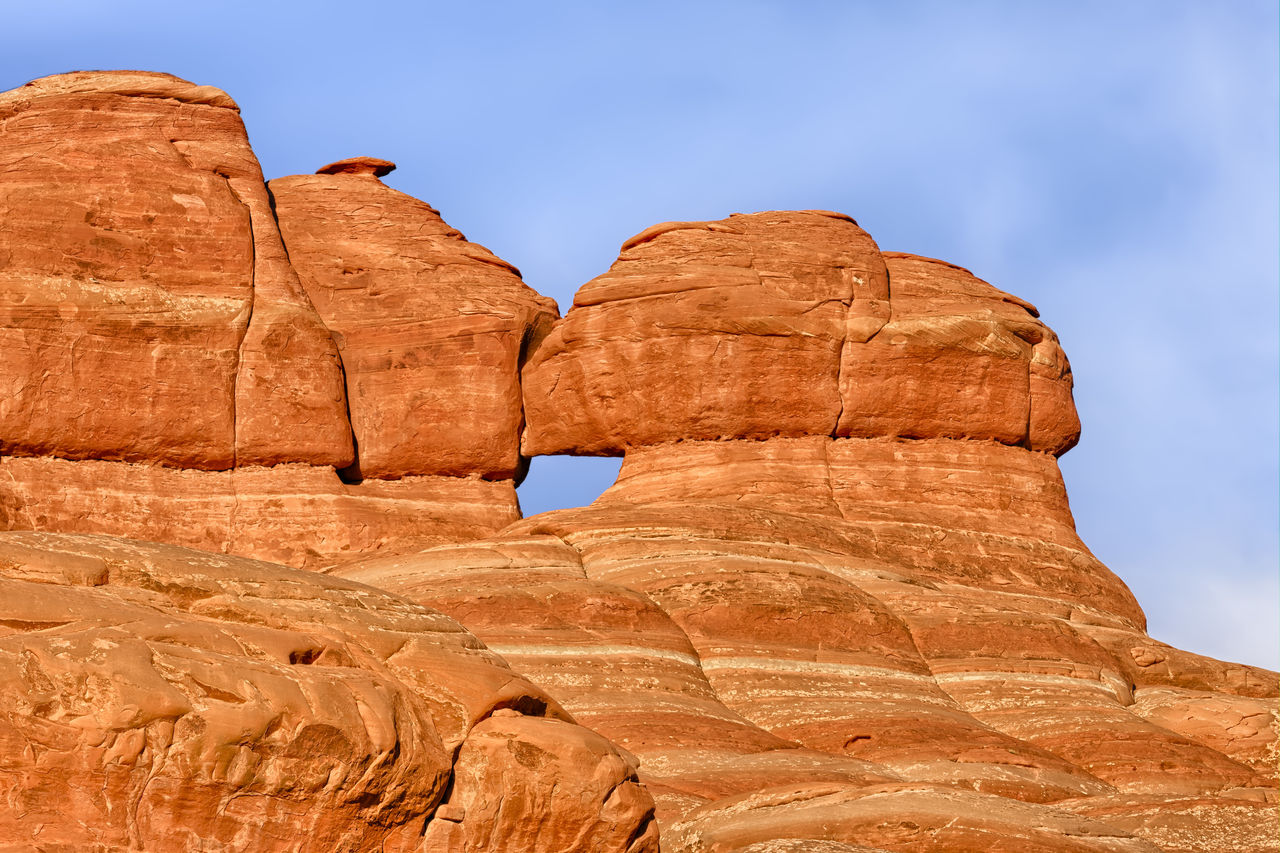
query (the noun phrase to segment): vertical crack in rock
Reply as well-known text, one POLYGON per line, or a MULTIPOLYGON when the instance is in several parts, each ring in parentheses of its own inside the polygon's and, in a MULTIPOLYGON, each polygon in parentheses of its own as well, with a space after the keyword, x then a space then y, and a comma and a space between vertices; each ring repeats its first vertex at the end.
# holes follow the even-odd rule
MULTIPOLYGON (((834 438, 839 437, 843 423, 848 394, 847 383, 855 380, 846 376, 846 367, 850 354, 848 348, 862 344, 869 344, 888 326, 894 322, 894 305, 892 295, 892 277, 886 265, 885 272, 886 290, 883 302, 885 316, 866 337, 850 335, 854 311, 857 306, 857 279, 855 273, 850 272, 851 286, 851 294, 846 309, 843 340, 841 344, 837 372, 837 386, 839 390, 839 409, 836 420, 836 425, 829 434, 834 438)), ((867 298, 874 301, 874 293, 867 298)), ((877 245, 876 252, 879 257, 879 249, 877 245)))
MULTIPOLYGON (((338 333, 324 323, 324 328, 330 339, 341 385, 343 415, 352 448, 350 465, 336 468, 338 475, 342 482, 351 485, 360 483, 363 479, 360 467, 360 457, 358 441, 352 426, 349 380, 338 333)), ((279 235, 285 262, 298 280, 300 292, 310 308, 315 311, 315 307, 298 271, 293 262, 284 232, 280 225, 275 196, 268 183, 264 183, 264 188, 274 228, 279 235)))
POLYGON ((253 319, 255 303, 258 297, 257 290, 257 242, 255 235, 254 215, 252 209, 236 190, 228 176, 220 174, 225 181, 229 192, 245 209, 250 225, 248 237, 250 242, 250 297, 248 301, 248 310, 239 339, 236 344, 235 366, 231 388, 231 400, 230 404, 234 433, 232 455, 234 468, 239 466, 239 456, 241 444, 240 435, 241 424, 239 406, 239 388, 244 360, 244 346, 248 338, 253 319))

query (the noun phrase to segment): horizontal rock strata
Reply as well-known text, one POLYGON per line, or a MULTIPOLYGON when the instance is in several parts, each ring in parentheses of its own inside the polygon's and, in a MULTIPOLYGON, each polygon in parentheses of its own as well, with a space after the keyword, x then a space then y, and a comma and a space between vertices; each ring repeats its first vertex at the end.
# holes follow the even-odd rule
POLYGON ((799 464, 790 483, 770 467, 807 440, 679 445, 629 454, 617 486, 587 509, 557 511, 520 522, 498 539, 349 564, 333 571, 427 602, 454 616, 545 688, 579 719, 640 757, 640 776, 656 798, 668 845, 677 850, 735 850, 779 835, 907 851, 932 842, 944 849, 1155 850, 1155 824, 1125 817, 1118 826, 1089 811, 1093 803, 1129 804, 1200 802, 1181 819, 1184 834, 1206 844, 1222 814, 1261 816, 1260 804, 1274 803, 1275 682, 1268 672, 1189 656, 1184 674, 1140 628, 1141 616, 1126 589, 1068 535, 1070 518, 1048 511, 1061 489, 1052 457, 994 444, 820 439, 861 465, 827 466, 804 487, 799 464), (971 529, 1046 560, 1044 571, 992 577, 988 554, 960 534, 971 529), (957 476, 962 459, 991 461, 1015 453, 1037 462, 983 490, 957 476), (893 456, 932 502, 919 507, 872 461, 893 456), (933 512, 937 553, 903 547, 923 512, 933 512), (1155 679, 1213 688, 1143 687, 1155 679), (760 491, 740 488, 755 467, 760 491), (1216 723, 1194 722, 1193 707, 1216 723))
POLYGON ((881 254, 869 236, 849 217, 824 211, 772 212, 708 222, 664 223, 629 239, 611 270, 581 287, 569 312, 546 339, 525 370, 526 452, 619 455, 629 448, 677 441, 807 435, 985 439, 1061 454, 1079 440, 1070 368, 1054 333, 1038 320, 1037 309, 950 264, 900 253, 881 254))
POLYGON ((361 555, 482 537, 520 517, 512 482, 430 476, 344 483, 333 469, 300 464, 241 468, 214 472, 104 461, 71 461, 46 457, 0 457, 0 528, 110 534, 124 529, 134 537, 224 553, 253 554, 282 564, 311 568, 333 565, 361 555))
POLYGON ((667 223, 631 239, 611 271, 586 285, 525 368, 526 452, 626 453, 618 482, 588 508, 552 512, 515 523, 498 539, 346 564, 333 570, 440 608, 466 624, 585 722, 638 756, 641 778, 655 795, 667 849, 686 851, 844 850, 1210 850, 1220 836, 1253 850, 1275 794, 1276 684, 1274 674, 1175 651, 1144 634, 1145 617, 1129 590, 1077 537, 1056 458, 1078 439, 1069 364, 1033 307, 948 263, 879 251, 850 220, 819 212, 742 215, 714 223, 667 223), (1222 836, 1219 826, 1232 818, 1247 822, 1222 836))
POLYGON ((1033 306, 944 261, 881 250, 849 216, 825 211, 771 212, 656 225, 626 241, 614 266, 580 289, 564 319, 505 262, 449 227, 434 209, 381 183, 395 164, 360 156, 264 185, 233 101, 222 91, 143 71, 49 77, 0 96, 0 347, 0 530, 0 547, 0 848, 125 850, 645 853, 689 853, 906 853, 923 850, 1064 853, 1275 851, 1277 674, 1177 650, 1148 636, 1138 601, 1077 536, 1056 458, 1079 440, 1070 365, 1033 306), (626 455, 617 482, 590 506, 521 519, 514 491, 529 454, 626 455), (319 573, 206 552, 259 556, 319 573))

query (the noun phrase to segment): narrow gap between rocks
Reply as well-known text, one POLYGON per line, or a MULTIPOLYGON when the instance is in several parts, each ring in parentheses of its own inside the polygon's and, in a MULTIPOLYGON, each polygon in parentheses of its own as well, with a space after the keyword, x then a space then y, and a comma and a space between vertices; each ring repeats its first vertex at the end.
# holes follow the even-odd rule
POLYGON ((523 516, 527 517, 557 509, 582 507, 591 503, 615 482, 622 462, 621 458, 567 456, 541 456, 531 459, 529 472, 517 492, 523 516))

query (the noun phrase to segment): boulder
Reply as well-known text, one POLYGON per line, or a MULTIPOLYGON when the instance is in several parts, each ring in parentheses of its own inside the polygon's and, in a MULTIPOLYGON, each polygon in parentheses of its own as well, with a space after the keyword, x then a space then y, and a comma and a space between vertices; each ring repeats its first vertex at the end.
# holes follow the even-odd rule
POLYGON ((533 355, 523 375, 526 419, 524 446, 526 454, 564 453, 618 455, 628 447, 678 440, 833 434, 841 411, 840 362, 846 336, 866 336, 888 318, 889 284, 885 265, 873 240, 849 217, 819 210, 735 215, 719 222, 678 222, 658 224, 627 241, 611 270, 582 286, 570 310, 533 355))
POLYGON ((1072 398, 1072 374, 1056 335, 1040 321, 1037 309, 1023 300, 995 288, 960 267, 942 261, 899 253, 883 254, 890 278, 891 319, 871 339, 846 345, 841 371, 843 408, 837 432, 838 436, 985 439, 1060 455, 1078 442, 1080 427, 1072 398))
POLYGON ((678 441, 741 439, 800 436, 987 439, 1060 455, 1077 442, 1080 427, 1073 403, 1071 370, 1054 333, 1039 320, 1035 306, 997 289, 955 265, 899 253, 884 253, 848 216, 822 211, 773 211, 708 222, 663 223, 630 239, 609 271, 581 287, 565 319, 554 327, 525 369, 525 452, 618 455, 633 448, 678 441))

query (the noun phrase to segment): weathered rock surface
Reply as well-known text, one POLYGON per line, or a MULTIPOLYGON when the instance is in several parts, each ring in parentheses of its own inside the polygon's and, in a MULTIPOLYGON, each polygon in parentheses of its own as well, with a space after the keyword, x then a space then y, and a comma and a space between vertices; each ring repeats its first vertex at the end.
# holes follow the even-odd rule
POLYGON ((1070 368, 1053 332, 1040 322, 1035 308, 948 263, 896 253, 881 255, 872 239, 848 217, 823 211, 772 212, 708 222, 663 223, 628 240, 611 270, 581 287, 570 311, 545 340, 525 370, 526 452, 616 455, 630 448, 673 441, 807 435, 985 439, 1061 454, 1079 439, 1070 368))
POLYGON ((430 206, 381 184, 393 163, 359 156, 265 185, 230 97, 165 75, 112 71, 46 78, 0 97, 0 528, 57 531, 0 535, 0 850, 655 851, 660 820, 668 853, 856 853, 860 851, 1275 851, 1277 674, 1176 650, 1147 636, 1139 603, 1077 537, 1056 459, 1079 439, 1069 362, 1033 307, 947 262, 881 251, 849 217, 824 211, 772 212, 654 226, 626 242, 612 269, 582 287, 564 319, 506 263, 451 229, 430 206), (527 453, 626 454, 618 482, 590 506, 520 520, 514 487, 527 453), (115 533, 328 570, 314 575, 270 564, 82 533, 115 533))
POLYGON ((598 736, 572 723, 557 705, 447 617, 369 587, 265 563, 107 537, 0 533, 0 776, 0 837, 8 850, 414 851, 423 849, 657 851, 651 799, 635 782, 634 761, 598 736), (457 833, 465 845, 431 847, 457 833))
POLYGON ((1159 848, 1131 834, 1063 810, 1026 804, 1005 798, 926 786, 882 786, 863 791, 850 791, 831 786, 811 785, 780 788, 732 799, 699 810, 669 832, 669 847, 701 853, 738 853, 768 849, 769 839, 783 838, 811 842, 839 844, 835 850, 932 851, 990 851, 1004 853, 1158 853, 1159 848))
POLYGON ((1078 539, 1055 458, 1078 440, 1070 370, 1055 337, 1030 306, 949 264, 908 255, 886 254, 879 279, 875 245, 849 221, 818 213, 772 213, 655 227, 629 242, 612 270, 586 286, 525 368, 526 452, 627 453, 617 483, 592 505, 518 521, 497 539, 342 565, 333 571, 404 594, 453 614, 589 725, 640 757, 640 776, 655 797, 667 849, 689 851, 844 850, 1082 851, 1262 849, 1275 808, 1276 676, 1180 652, 1146 636, 1144 615, 1127 587, 1078 539), (853 286, 882 280, 862 302, 853 286))
POLYGON ((136 538, 266 559, 296 567, 317 568, 337 564, 359 556, 482 537, 519 518, 513 482, 434 476, 344 483, 333 469, 302 464, 239 468, 215 472, 106 461, 71 461, 47 457, 0 457, 0 529, 112 534, 123 531, 136 538))
POLYGON ((834 433, 841 408, 840 361, 848 326, 868 332, 888 318, 888 277, 873 240, 847 216, 818 211, 736 215, 720 222, 680 222, 657 225, 628 240, 611 270, 580 288, 571 309, 534 354, 524 374, 526 418, 525 453, 616 454, 631 446, 678 440, 834 433))
POLYGON ((873 338, 846 346, 842 372, 843 405, 837 434, 842 436, 930 438, 937 437, 988 439, 1060 455, 1078 441, 1080 426, 1071 395, 1071 369, 1054 333, 1038 319, 1038 311, 1029 303, 997 289, 954 264, 898 253, 884 254, 890 277, 892 317, 873 338))
POLYGON ((552 512, 519 522, 501 538, 343 565, 333 571, 430 603, 460 620, 588 725, 640 757, 640 776, 656 799, 669 850, 736 850, 782 838, 865 845, 884 850, 1212 850, 1222 821, 1248 820, 1231 832, 1257 841, 1275 808, 1275 675, 1179 653, 1145 636, 1132 595, 1075 538, 1053 457, 995 443, 818 438, 685 444, 629 452, 618 484, 589 508, 552 512), (1157 801, 1181 815, 1170 824, 1154 818, 1157 801), (809 445, 825 447, 823 464, 815 463, 809 445), (1174 834, 1192 846, 1168 847, 1174 834))
POLYGON ((265 185, 233 100, 219 90, 148 72, 84 72, 45 78, 0 96, 0 349, 0 466, 0 526, 127 535, 307 566, 326 565, 355 554, 469 539, 496 531, 519 516, 513 481, 521 473, 519 360, 556 316, 555 305, 524 286, 514 268, 450 229, 433 209, 378 182, 395 164, 367 157, 338 162, 316 176, 277 180, 274 199, 265 185), (282 240, 277 214, 290 231, 292 260, 282 240))
POLYGON ((6 357, 0 363, 0 452, 150 462, 202 470, 291 461, 340 466, 351 462, 351 444, 337 351, 287 262, 260 172, 234 102, 222 91, 165 75, 140 72, 83 72, 38 80, 0 96, 0 218, 0 339, 6 357))
POLYGON ((490 479, 512 479, 520 466, 519 437, 523 423, 518 372, 526 347, 537 342, 558 316, 554 303, 524 285, 516 269, 447 225, 430 205, 385 186, 377 178, 395 166, 387 161, 356 157, 322 168, 321 174, 274 179, 269 186, 290 258, 309 296, 338 343, 344 367, 359 470, 364 477, 477 474, 490 479))

